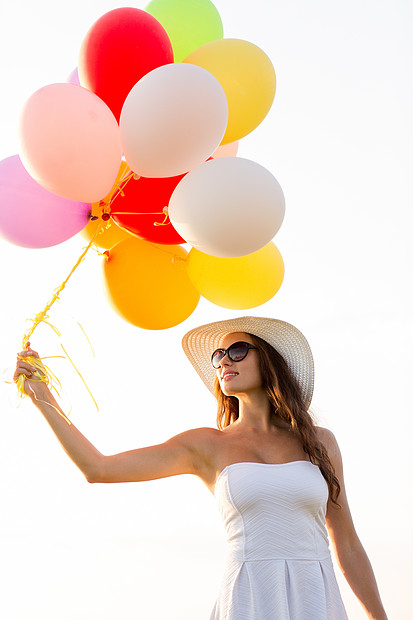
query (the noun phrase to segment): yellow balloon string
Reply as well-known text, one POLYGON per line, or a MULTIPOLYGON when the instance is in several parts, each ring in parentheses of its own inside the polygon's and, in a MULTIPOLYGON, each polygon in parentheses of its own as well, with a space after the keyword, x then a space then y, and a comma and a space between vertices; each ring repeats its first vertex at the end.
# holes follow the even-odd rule
POLYGON ((120 194, 122 198, 125 194, 124 189, 131 179, 138 180, 142 177, 134 172, 128 167, 127 167, 122 177, 116 186, 117 190, 113 194, 108 202, 101 201, 100 205, 104 214, 108 220, 108 216, 117 215, 165 215, 163 222, 154 222, 154 226, 162 226, 170 224, 168 213, 168 208, 166 205, 161 212, 130 212, 112 211, 110 207, 120 194))
POLYGON ((165 206, 162 211, 158 212, 131 212, 111 211, 110 214, 111 216, 116 215, 144 215, 142 216, 149 215, 164 215, 164 220, 161 222, 154 222, 154 226, 162 226, 171 224, 169 217, 168 211, 168 207, 165 206))
POLYGON ((169 207, 164 207, 163 212, 165 216, 163 222, 154 222, 154 226, 162 226, 166 225, 171 224, 169 217, 168 208, 169 207))
POLYGON ((37 326, 48 318, 48 313, 53 304, 58 300, 61 293, 64 289, 69 279, 84 259, 87 253, 92 245, 99 230, 100 226, 99 225, 92 238, 82 253, 66 278, 62 283, 54 292, 52 297, 43 310, 32 319, 32 326, 23 337, 22 344, 23 349, 27 349, 27 342, 29 342, 34 331, 37 326))
MULTIPOLYGON (((124 188, 131 179, 140 179, 139 175, 133 173, 129 167, 126 168, 120 180, 115 183, 109 195, 110 197, 108 200, 104 199, 100 201, 98 206, 100 206, 102 210, 101 216, 104 221, 110 220, 110 213, 111 215, 110 207, 112 203, 119 195, 124 196, 124 188)), ((98 219, 99 216, 94 216, 90 219, 98 219)), ((103 227, 99 228, 99 232, 103 232, 103 227)))
POLYGON ((95 405, 99 412, 99 408, 89 388, 86 383, 81 374, 72 360, 64 346, 61 343, 61 346, 67 358, 79 376, 87 390, 95 405))
POLYGON ((124 189, 127 184, 132 179, 138 180, 141 177, 135 173, 127 166, 125 171, 122 177, 117 185, 117 191, 115 191, 109 202, 109 205, 116 199, 118 195, 124 196, 124 189))
MULTIPOLYGON (((103 221, 97 228, 93 236, 66 278, 62 283, 55 291, 50 301, 46 304, 45 308, 32 319, 32 327, 24 334, 22 342, 22 349, 27 350, 30 339, 37 326, 43 322, 53 329, 58 336, 62 335, 57 328, 47 321, 50 309, 59 298, 69 279, 84 259, 87 253, 92 246, 96 237, 104 223, 103 221)), ((52 379, 60 385, 58 380, 48 367, 44 365, 41 359, 33 356, 21 357, 35 368, 35 370, 30 380, 41 381, 57 391, 52 379)), ((20 375, 16 382, 18 391, 21 397, 27 396, 24 386, 26 379, 26 375, 20 375)), ((64 347, 61 345, 67 357, 81 378, 98 409, 96 402, 92 395, 83 378, 77 369, 64 347)), ((70 423, 66 416, 54 406, 49 403, 68 423, 70 423)))

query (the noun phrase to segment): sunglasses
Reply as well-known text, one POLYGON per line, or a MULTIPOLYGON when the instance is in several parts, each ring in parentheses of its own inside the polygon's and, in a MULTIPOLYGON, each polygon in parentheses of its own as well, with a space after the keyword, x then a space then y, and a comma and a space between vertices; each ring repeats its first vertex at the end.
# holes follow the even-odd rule
POLYGON ((247 355, 250 349, 258 349, 249 343, 243 341, 239 341, 232 344, 226 349, 221 348, 214 351, 211 357, 212 366, 216 369, 220 369, 222 359, 227 355, 230 360, 234 362, 238 362, 243 360, 247 355))

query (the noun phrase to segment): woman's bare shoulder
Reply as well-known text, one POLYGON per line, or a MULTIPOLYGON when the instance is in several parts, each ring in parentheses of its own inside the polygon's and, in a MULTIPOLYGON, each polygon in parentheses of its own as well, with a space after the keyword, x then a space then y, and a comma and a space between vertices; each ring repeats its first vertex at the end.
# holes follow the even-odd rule
POLYGON ((316 430, 317 436, 320 442, 324 445, 328 452, 333 451, 338 451, 339 449, 337 441, 335 436, 333 432, 329 429, 324 427, 316 426, 316 430))
POLYGON ((221 435, 222 431, 216 428, 210 427, 199 427, 191 429, 182 432, 179 436, 191 438, 192 437, 196 438, 199 437, 211 437, 221 435))
POLYGON ((328 455, 332 462, 336 470, 342 467, 342 459, 340 449, 336 438, 333 432, 327 428, 321 427, 316 426, 316 430, 319 441, 321 442, 327 451, 328 455))
POLYGON ((192 449, 199 449, 206 446, 211 443, 215 442, 218 438, 222 436, 222 431, 211 427, 200 427, 184 431, 171 438, 169 442, 179 443, 183 444, 192 449))

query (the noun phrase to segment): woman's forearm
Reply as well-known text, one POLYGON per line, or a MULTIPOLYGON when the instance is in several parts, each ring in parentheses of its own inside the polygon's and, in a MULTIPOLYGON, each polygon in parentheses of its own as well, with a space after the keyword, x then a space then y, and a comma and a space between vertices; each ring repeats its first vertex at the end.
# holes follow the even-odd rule
POLYGON ((354 547, 341 552, 337 549, 337 558, 341 569, 352 590, 363 606, 370 620, 388 620, 381 600, 373 570, 367 555, 360 541, 354 547))
POLYGON ((83 473, 89 482, 93 482, 97 479, 101 462, 105 458, 68 419, 46 385, 43 384, 36 386, 36 394, 31 397, 32 401, 41 412, 48 423, 65 451, 71 459, 83 473))
POLYGON ((197 459, 199 452, 199 444, 203 442, 198 433, 190 432, 180 434, 159 445, 131 450, 110 456, 102 455, 68 419, 42 379, 41 373, 25 359, 40 358, 35 351, 28 349, 19 353, 13 380, 19 382, 24 376, 23 390, 42 413, 65 451, 85 476, 88 481, 106 483, 151 480, 181 474, 197 474, 200 468, 197 459))

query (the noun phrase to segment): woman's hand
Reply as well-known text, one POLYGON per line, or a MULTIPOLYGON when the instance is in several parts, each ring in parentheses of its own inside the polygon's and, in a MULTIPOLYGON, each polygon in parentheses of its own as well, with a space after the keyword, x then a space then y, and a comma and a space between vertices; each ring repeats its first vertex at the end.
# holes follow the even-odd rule
POLYGON ((41 359, 38 353, 30 348, 30 344, 28 341, 27 345, 27 349, 18 353, 16 367, 13 378, 16 383, 21 376, 25 379, 24 384, 24 391, 31 399, 36 399, 40 392, 43 394, 49 391, 46 383, 42 380, 43 372, 32 364, 30 358, 41 359))

